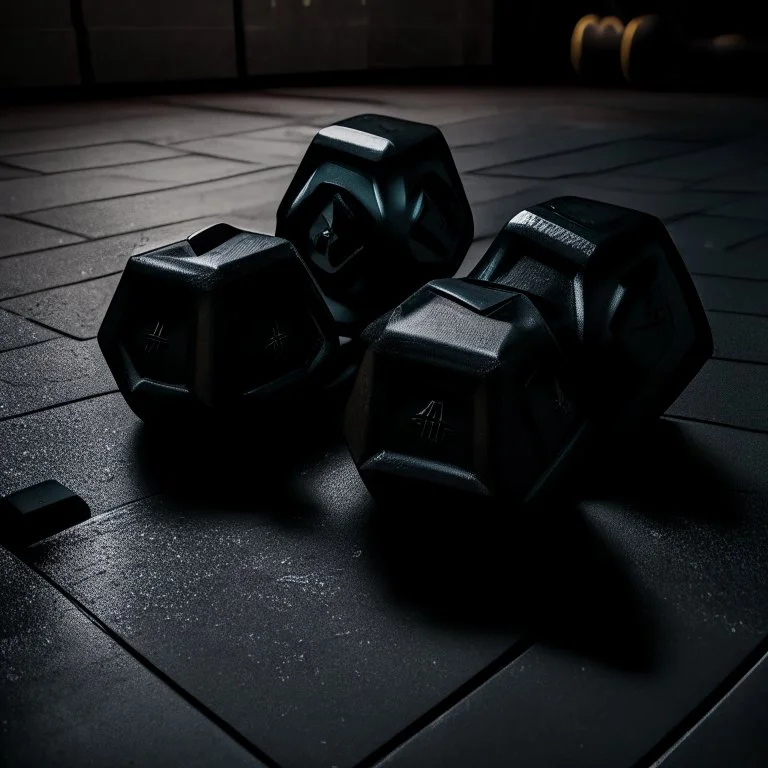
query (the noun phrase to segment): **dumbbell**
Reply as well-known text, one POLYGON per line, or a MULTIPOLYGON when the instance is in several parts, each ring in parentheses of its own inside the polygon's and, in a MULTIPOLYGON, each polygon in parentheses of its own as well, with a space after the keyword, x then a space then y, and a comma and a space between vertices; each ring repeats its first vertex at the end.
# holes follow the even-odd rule
POLYGON ((706 316, 687 270, 666 229, 658 219, 644 213, 583 198, 562 197, 528 208, 509 220, 468 278, 434 280, 365 329, 366 349, 345 412, 344 431, 353 459, 373 496, 401 498, 427 489, 434 499, 441 490, 453 498, 467 497, 520 505, 546 497, 599 439, 645 426, 665 411, 712 353, 712 338, 706 316))
POLYGON ((433 126, 376 114, 363 114, 334 124, 319 131, 311 143, 278 209, 276 234, 292 242, 308 265, 330 307, 341 336, 354 336, 374 319, 429 280, 454 275, 474 238, 472 213, 448 145, 441 131, 433 126))
POLYGON ((274 402, 312 389, 328 379, 332 363, 338 354, 339 340, 329 311, 295 248, 287 241, 220 223, 204 229, 185 240, 129 258, 98 334, 98 343, 121 391, 132 410, 145 422, 204 427, 216 421, 235 420, 265 401, 274 402))
POLYGON ((268 413, 329 387, 355 363, 356 346, 348 343, 340 351, 339 335, 351 335, 383 310, 392 307, 425 280, 454 272, 473 237, 472 214, 447 145, 440 131, 429 125, 365 114, 321 130, 313 140, 278 210, 277 232, 291 239, 248 232, 220 223, 179 242, 130 258, 98 334, 101 350, 128 404, 144 422, 203 425, 236 421, 248 412, 268 413), (295 243, 302 247, 306 259, 300 258, 295 243))

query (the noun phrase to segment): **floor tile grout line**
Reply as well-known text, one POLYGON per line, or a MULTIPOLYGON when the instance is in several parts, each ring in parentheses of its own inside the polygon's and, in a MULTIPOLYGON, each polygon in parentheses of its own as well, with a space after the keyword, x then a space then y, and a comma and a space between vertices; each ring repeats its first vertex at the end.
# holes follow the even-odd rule
MULTIPOLYGON (((31 174, 31 178, 41 177, 45 175, 45 173, 36 169, 32 169, 24 167, 9 161, 7 158, 0 158, 0 167, 4 167, 13 171, 22 171, 31 174)), ((0 181, 17 181, 22 178, 30 178, 30 176, 18 176, 13 178, 0 179, 0 181)))
MULTIPOLYGON (((179 189, 186 189, 200 185, 226 181, 270 170, 277 170, 281 168, 293 168, 293 165, 276 165, 252 169, 234 174, 185 184, 176 184, 166 187, 157 187, 127 194, 88 199, 76 202, 24 211, 11 214, 4 213, 0 209, 0 216, 9 216, 24 217, 57 210, 65 210, 80 205, 86 205, 109 201, 133 198, 148 194, 172 191, 179 189)), ((41 224, 33 220, 27 220, 27 223, 41 224)))
POLYGON ((0 425, 4 422, 19 418, 24 418, 32 416, 58 408, 88 401, 96 398, 120 393, 118 389, 110 389, 102 392, 66 400, 27 411, 5 415, 0 415, 0 425))
POLYGON ((766 314, 747 312, 741 312, 733 310, 717 309, 708 309, 704 308, 707 313, 712 313, 734 315, 740 315, 748 317, 756 317, 761 318, 768 319, 768 313, 766 314))
POLYGON ((725 362, 732 362, 736 363, 760 366, 768 366, 768 360, 758 360, 729 357, 725 357, 717 355, 712 355, 710 359, 725 362))
POLYGON ((669 419, 714 426, 722 428, 732 429, 753 434, 757 434, 768 435, 768 429, 761 429, 745 427, 741 426, 713 420, 694 417, 683 416, 671 413, 666 413, 662 416, 669 419))
MULTIPOLYGON (((5 296, 0 295, 0 308, 28 320, 31 319, 3 306, 4 302, 36 295, 64 288, 72 287, 91 282, 122 274, 125 269, 121 269, 103 273, 97 276, 85 278, 76 281, 63 283, 22 293, 5 296)), ((38 322, 38 324, 47 327, 38 322)), ((81 338, 72 336, 72 338, 81 338)))
MULTIPOLYGON (((167 107, 194 110, 198 110, 226 114, 234 114, 248 116, 266 118, 278 118, 290 121, 295 120, 296 116, 283 113, 262 112, 247 110, 240 110, 232 108, 226 108, 209 105, 197 104, 191 104, 187 105, 161 101, 160 103, 167 107)), ((323 115, 314 114, 307 116, 312 119, 324 117, 323 115)))
MULTIPOLYGON (((61 233, 79 238, 84 241, 88 240, 87 236, 57 226, 46 224, 42 224, 35 222, 31 222, 23 218, 21 214, 15 213, 0 213, 0 218, 5 218, 17 221, 21 223, 28 224, 32 223, 37 226, 61 233)), ((61 247, 65 247, 68 245, 75 245, 79 243, 70 243, 66 244, 59 244, 48 248, 40 249, 40 251, 46 250, 50 250, 61 247)), ((10 254, 0 257, 0 260, 13 256, 24 255, 23 253, 20 254, 10 254)), ((29 251, 28 253, 33 253, 37 251, 29 251)))
MULTIPOLYGON (((763 238, 768 238, 768 221, 765 221, 766 229, 764 232, 750 236, 743 240, 739 240, 731 244, 723 249, 727 252, 730 252, 735 249, 743 246, 763 238)), ((747 221, 759 221, 761 220, 747 219, 747 221)), ((768 245, 766 249, 768 251, 768 245)))
MULTIPOLYGON (((185 138, 177 142, 162 143, 158 141, 144 138, 133 138, 126 136, 110 141, 85 144, 78 144, 59 147, 26 151, 16 151, 5 154, 0 154, 0 163, 5 162, 4 158, 91 149, 125 143, 137 143, 149 145, 155 147, 173 147, 184 142, 232 136, 255 131, 286 127, 293 125, 306 125, 286 117, 286 122, 277 125, 260 128, 252 128, 230 132, 201 136, 194 139, 185 138)), ((82 127, 113 122, 118 123, 124 120, 117 119, 90 123, 86 123, 67 127, 82 127)), ((284 117, 279 115, 271 116, 248 113, 256 117, 284 117)), ((0 130, 0 145, 4 131, 0 130)), ((32 130, 51 130, 49 127, 32 130)), ((20 131, 15 132, 29 133, 30 131, 20 131)))
MULTIPOLYGON (((8 254, 0 257, 0 262, 5 259, 33 256, 75 246, 84 246, 91 243, 97 243, 134 234, 150 232, 157 229, 162 229, 200 220, 216 218, 216 214, 207 216, 196 216, 189 219, 184 219, 150 227, 142 227, 137 229, 95 237, 89 237, 83 234, 54 227, 50 225, 37 222, 31 222, 38 226, 55 230, 67 234, 82 238, 82 242, 59 244, 39 249, 8 254)), ((0 217, 10 218, 27 224, 32 223, 16 214, 0 214, 0 217)))
POLYGON ((695 707, 652 747, 650 751, 633 764, 632 768, 654 768, 659 765, 661 759, 669 753, 693 731, 748 675, 768 652, 768 636, 758 643, 730 673, 703 698, 695 707))
MULTIPOLYGON (((628 141, 634 141, 643 140, 646 136, 639 135, 628 139, 619 139, 587 145, 574 149, 528 157, 523 160, 504 163, 483 167, 470 172, 481 176, 496 175, 506 176, 502 174, 488 174, 482 172, 509 165, 513 165, 555 158, 583 152, 587 150, 618 144, 628 141)), ((668 155, 628 163, 612 168, 555 177, 561 179, 576 176, 592 176, 607 172, 641 165, 657 161, 665 161, 689 155, 702 150, 698 149, 690 149, 668 155)), ((518 178, 514 176, 509 178, 518 178)))
POLYGON ((742 276, 726 275, 717 273, 705 272, 690 270, 690 274, 696 276, 717 278, 727 280, 737 280, 752 283, 762 283, 768 285, 768 278, 761 278, 742 276))
MULTIPOLYGON (((4 349, 0 349, 0 357, 7 353, 14 352, 18 350, 25 349, 52 341, 56 341, 58 337, 54 337, 45 339, 38 340, 4 349)), ((7 311, 6 309, 1 311, 7 311)), ((60 335, 58 338, 62 338, 60 335)))
MULTIPOLYGON (((167 157, 160 157, 116 163, 112 163, 104 165, 96 165, 79 168, 74 168, 56 171, 38 171, 34 169, 23 168, 23 170, 30 170, 38 174, 35 178, 45 178, 43 179, 55 178, 64 174, 85 173, 110 169, 124 168, 128 166, 143 165, 150 163, 158 163, 182 159, 189 155, 193 155, 194 153, 173 147, 161 145, 152 145, 153 147, 158 148, 162 147, 170 150, 174 153, 167 157)), ((6 181, 17 181, 20 179, 9 179, 6 181)), ((0 164, 4 164, 4 160, 0 159, 0 164)), ((116 145, 125 142, 115 142, 116 145)))
POLYGON ((383 759, 415 737, 462 701, 480 688, 533 647, 536 641, 532 636, 525 635, 516 641, 493 661, 463 683, 423 714, 414 719, 411 723, 355 764, 355 768, 372 768, 383 759))
POLYGON ((189 705, 255 758, 263 763, 266 768, 281 768, 280 764, 256 746, 245 736, 221 716, 209 707, 133 646, 64 587, 56 582, 51 576, 28 560, 20 558, 29 567, 37 573, 75 607, 87 619, 132 658, 157 679, 166 685, 189 705))
MULTIPOLYGON (((31 318, 9 307, 4 305, 5 299, 0 304, 0 309, 19 318, 36 325, 46 330, 51 331, 63 337, 78 341, 87 341, 96 337, 79 337, 48 325, 34 318, 31 318)), ((45 291, 38 291, 34 293, 42 293, 45 291)), ((53 339, 47 340, 52 341, 53 339)))

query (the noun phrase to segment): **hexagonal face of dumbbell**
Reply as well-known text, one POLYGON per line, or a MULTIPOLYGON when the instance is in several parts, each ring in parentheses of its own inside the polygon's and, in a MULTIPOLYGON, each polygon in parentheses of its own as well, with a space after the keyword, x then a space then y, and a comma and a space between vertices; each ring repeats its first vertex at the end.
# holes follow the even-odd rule
POLYGON ((130 258, 99 332, 99 344, 120 388, 133 410, 146 422, 166 422, 189 417, 206 421, 231 418, 269 401, 289 396, 295 389, 321 375, 338 342, 331 316, 311 277, 292 245, 282 239, 236 229, 224 224, 212 226, 183 241, 130 258))
POLYGON ((580 419, 577 410, 566 394, 567 386, 562 380, 562 354, 541 316, 529 298, 511 291, 454 279, 432 281, 394 310, 366 351, 345 414, 345 434, 354 460, 366 484, 375 496, 407 496, 410 491, 427 490, 457 492, 477 497, 523 501, 538 490, 550 467, 575 433, 580 419))
POLYGON ((360 115, 322 129, 312 141, 278 209, 276 233, 296 244, 325 295, 342 333, 353 334, 430 279, 454 274, 474 237, 471 211, 447 143, 437 127, 378 115, 360 115))
POLYGON ((635 420, 661 413, 676 398, 712 352, 712 338, 704 309, 681 257, 661 221, 645 213, 584 198, 563 197, 534 206, 512 217, 470 276, 517 288, 541 299, 542 310, 561 341, 583 360, 583 397, 593 396, 597 405, 623 408, 635 420))

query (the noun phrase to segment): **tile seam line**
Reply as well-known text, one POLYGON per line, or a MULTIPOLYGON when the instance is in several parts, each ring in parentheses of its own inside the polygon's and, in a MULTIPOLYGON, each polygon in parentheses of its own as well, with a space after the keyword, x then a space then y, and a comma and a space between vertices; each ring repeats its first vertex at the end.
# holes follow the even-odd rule
POLYGON ((80 233, 61 229, 37 222, 31 222, 15 214, 0 214, 0 217, 10 218, 27 224, 31 223, 80 238, 79 242, 55 245, 30 251, 24 251, 0 256, 0 264, 5 259, 33 256, 75 246, 84 246, 91 243, 96 243, 133 234, 149 232, 156 229, 161 229, 204 219, 216 218, 216 215, 193 217, 189 219, 182 219, 148 228, 144 227, 132 230, 90 238, 80 233))
POLYGON ((81 613, 88 620, 154 677, 164 684, 196 711, 257 760, 264 764, 265 768, 281 768, 280 764, 259 748, 233 726, 146 657, 66 589, 55 581, 44 571, 23 558, 19 558, 50 585, 81 613))
MULTIPOLYGON (((160 157, 116 163, 112 164, 89 166, 81 168, 74 168, 56 171, 37 171, 34 169, 18 166, 23 170, 35 172, 39 175, 31 177, 33 178, 55 178, 64 174, 85 173, 92 171, 100 171, 108 169, 118 169, 133 166, 144 165, 150 163, 159 163, 183 159, 188 156, 194 156, 198 154, 194 152, 176 148, 170 145, 151 145, 155 148, 161 148, 169 149, 174 153, 167 157, 160 157)), ((15 182, 21 179, 9 179, 3 181, 15 182)), ((0 164, 5 164, 4 160, 0 157, 0 164)), ((125 142, 115 142, 112 144, 120 144, 125 142)))
POLYGON ((643 756, 633 764, 630 768, 660 768, 662 759, 672 753, 676 747, 684 743, 687 737, 724 701, 763 659, 768 651, 768 637, 764 637, 735 667, 722 681, 718 684, 684 717, 643 756))
MULTIPOLYGON (((34 318, 31 318, 5 305, 5 300, 0 301, 0 309, 19 318, 41 327, 49 331, 53 332, 62 337, 77 341, 87 341, 97 337, 95 336, 89 336, 87 337, 77 336, 44 323, 34 318)), ((42 293, 46 291, 38 291, 28 295, 33 295, 36 293, 42 293)), ((46 341, 54 340, 53 338, 46 341)))
POLYGON ((397 750, 405 745, 496 676, 522 656, 536 644, 536 638, 529 634, 525 634, 510 646, 490 663, 459 686, 420 716, 414 719, 411 723, 355 764, 355 768, 372 768, 397 750))
MULTIPOLYGON (((501 176, 509 178, 519 178, 514 176, 507 176, 503 174, 489 174, 484 172, 508 165, 514 165, 559 157, 572 154, 577 154, 584 151, 626 142, 643 140, 652 141, 660 141, 656 139, 650 139, 645 135, 641 134, 636 137, 606 141, 589 144, 573 149, 531 156, 520 160, 482 167, 465 172, 483 176, 501 176)), ((566 175, 553 178, 570 178, 584 176, 592 176, 614 170, 646 164, 657 161, 664 161, 681 157, 700 151, 699 147, 698 150, 690 149, 668 155, 628 163, 608 169, 597 171, 566 175)), ((529 178, 524 176, 520 178, 529 178)))
MULTIPOLYGON (((191 141, 226 137, 263 130, 269 130, 273 128, 283 128, 295 125, 305 125, 280 115, 268 117, 281 117, 287 122, 265 128, 251 128, 243 130, 199 136, 193 139, 188 138, 173 142, 162 143, 161 140, 144 138, 132 138, 128 136, 121 136, 111 141, 71 145, 26 151, 16 151, 5 154, 0 154, 0 162, 4 162, 4 158, 9 157, 32 155, 96 148, 123 143, 138 143, 156 147, 174 147, 179 144, 191 141)), ((82 127, 94 125, 115 124, 120 124, 131 118, 104 121, 97 123, 87 123, 68 127, 82 127)), ((25 131, 16 129, 5 133, 18 132, 29 136, 33 131, 25 131)), ((43 131, 56 129, 49 127, 33 129, 43 131)), ((3 131, 0 129, 0 146, 2 143, 3 131)), ((261 115, 253 115, 257 118, 261 115)), ((255 113, 246 113, 252 115, 255 113)))
MULTIPOLYGON (((29 225, 30 223, 36 226, 49 229, 56 232, 78 238, 81 243, 87 241, 87 237, 76 232, 52 225, 42 224, 35 222, 30 222, 22 218, 22 214, 12 213, 0 213, 0 218, 5 218, 29 225)), ((75 242, 73 243, 59 244, 38 250, 40 251, 49 250, 70 245, 75 245, 79 243, 75 242)), ((25 253, 34 253, 39 251, 27 251, 22 253, 13 253, 0 257, 0 260, 13 256, 22 255, 25 253)))
POLYGON ((740 431, 753 434, 768 435, 768 430, 741 426, 722 422, 694 417, 683 416, 670 413, 666 413, 661 416, 666 419, 701 424, 740 431))
MULTIPOLYGON (((236 179, 266 171, 284 168, 294 168, 294 165, 279 165, 253 169, 226 176, 184 184, 176 184, 166 187, 158 187, 128 194, 88 199, 72 203, 51 206, 18 212, 4 213, 0 209, 0 216, 14 216, 22 218, 28 216, 51 211, 66 210, 81 205, 90 205, 102 202, 134 198, 149 194, 173 191, 179 189, 186 189, 201 185, 227 181, 231 179, 236 179)), ((41 224, 41 222, 23 219, 29 223, 41 224)), ((42 222, 43 226, 56 226, 42 222)))
MULTIPOLYGON (((47 330, 55 333, 61 337, 68 338, 77 341, 86 341, 96 337, 82 337, 73 335, 52 326, 46 324, 34 318, 28 317, 9 307, 3 305, 4 300, 0 302, 0 309, 21 319, 47 330)), ((39 291, 32 293, 39 293, 44 291, 39 291)), ((52 338, 45 341, 52 341, 52 338)))
POLYGON ((119 389, 112 389, 101 392, 53 404, 43 406, 33 410, 5 415, 0 415, 0 425, 7 421, 15 419, 26 418, 58 408, 88 401, 101 397, 117 394, 119 393, 119 389))

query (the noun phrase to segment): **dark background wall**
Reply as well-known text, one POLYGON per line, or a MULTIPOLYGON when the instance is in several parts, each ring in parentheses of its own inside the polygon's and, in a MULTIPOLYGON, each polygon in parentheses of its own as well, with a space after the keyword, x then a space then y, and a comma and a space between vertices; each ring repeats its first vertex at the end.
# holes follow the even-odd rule
POLYGON ((493 0, 2 0, 0 7, 0 87, 57 86, 91 81, 97 84, 229 79, 242 76, 396 68, 490 65, 492 56, 493 0))
POLYGON ((0 0, 0 89, 20 90, 84 84, 109 87, 121 84, 224 82, 306 73, 339 73, 426 68, 490 68, 507 81, 532 84, 573 79, 569 57, 569 39, 575 23, 584 14, 616 15, 626 21, 637 15, 662 12, 686 35, 697 38, 733 33, 764 36, 759 18, 763 5, 743 0, 731 0, 726 9, 686 0, 643 1, 631 0, 367 0, 0 0))

